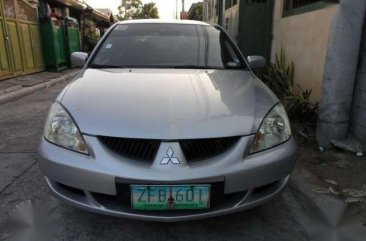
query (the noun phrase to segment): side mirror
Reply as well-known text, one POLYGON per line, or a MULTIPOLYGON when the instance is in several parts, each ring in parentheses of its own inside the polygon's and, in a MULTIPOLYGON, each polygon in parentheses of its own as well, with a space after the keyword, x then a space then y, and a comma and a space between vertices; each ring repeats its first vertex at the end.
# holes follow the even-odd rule
POLYGON ((88 57, 88 54, 84 52, 75 52, 71 54, 71 66, 74 67, 83 67, 85 64, 88 57))
POLYGON ((261 56, 257 56, 253 55, 254 56, 249 56, 248 55, 247 60, 249 64, 250 68, 255 69, 264 68, 266 66, 266 62, 265 58, 261 56))

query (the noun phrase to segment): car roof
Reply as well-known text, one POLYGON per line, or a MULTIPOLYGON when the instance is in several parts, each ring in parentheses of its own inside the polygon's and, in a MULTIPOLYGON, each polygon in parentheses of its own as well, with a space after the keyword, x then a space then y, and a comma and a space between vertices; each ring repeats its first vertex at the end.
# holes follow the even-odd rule
POLYGON ((126 24, 145 23, 156 23, 175 24, 181 24, 198 25, 202 25, 209 26, 210 24, 201 21, 189 20, 169 20, 151 19, 139 19, 137 20, 126 20, 118 22, 118 24, 126 24))

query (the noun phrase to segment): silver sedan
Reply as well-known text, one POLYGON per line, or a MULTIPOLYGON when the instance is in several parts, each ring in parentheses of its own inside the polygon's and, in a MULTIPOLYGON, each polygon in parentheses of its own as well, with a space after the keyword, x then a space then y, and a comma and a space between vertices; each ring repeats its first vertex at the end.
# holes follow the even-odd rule
POLYGON ((85 53, 72 53, 72 63, 77 66, 85 66, 79 75, 64 89, 50 109, 39 150, 41 158, 40 166, 52 193, 61 200, 88 211, 128 218, 158 221, 179 221, 210 217, 232 213, 263 204, 280 193, 284 188, 295 165, 296 145, 291 135, 290 125, 285 109, 274 94, 252 73, 251 69, 263 67, 265 62, 261 56, 250 56, 245 59, 234 42, 222 28, 195 21, 132 20, 117 23, 106 33, 90 56, 85 53))

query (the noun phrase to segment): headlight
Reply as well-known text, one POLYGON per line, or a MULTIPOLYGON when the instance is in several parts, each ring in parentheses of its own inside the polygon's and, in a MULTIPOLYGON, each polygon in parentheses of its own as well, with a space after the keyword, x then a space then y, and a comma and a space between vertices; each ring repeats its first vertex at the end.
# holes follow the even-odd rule
POLYGON ((44 138, 50 142, 65 148, 82 153, 89 154, 85 143, 75 123, 71 117, 59 103, 55 102, 52 106, 49 113, 46 123, 44 131, 44 138))
POLYGON ((265 150, 280 144, 290 139, 291 135, 291 130, 287 114, 283 105, 279 103, 269 112, 261 124, 260 128, 257 132, 253 143, 250 152, 250 154, 265 150))

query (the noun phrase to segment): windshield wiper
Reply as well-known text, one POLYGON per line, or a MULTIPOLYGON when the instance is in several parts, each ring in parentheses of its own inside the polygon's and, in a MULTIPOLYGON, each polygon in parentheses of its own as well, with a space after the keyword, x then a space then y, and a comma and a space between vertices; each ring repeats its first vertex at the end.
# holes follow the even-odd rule
POLYGON ((90 68, 100 69, 103 68, 126 68, 126 66, 113 65, 109 64, 92 64, 91 63, 90 68))
POLYGON ((190 65, 175 65, 171 66, 165 66, 168 68, 183 69, 215 69, 212 67, 206 66, 190 65))
POLYGON ((124 66, 105 64, 92 64, 91 63, 90 68, 100 69, 105 68, 155 68, 162 69, 162 68, 166 69, 170 68, 175 69, 220 69, 218 68, 213 66, 209 66, 189 65, 138 65, 124 66))

